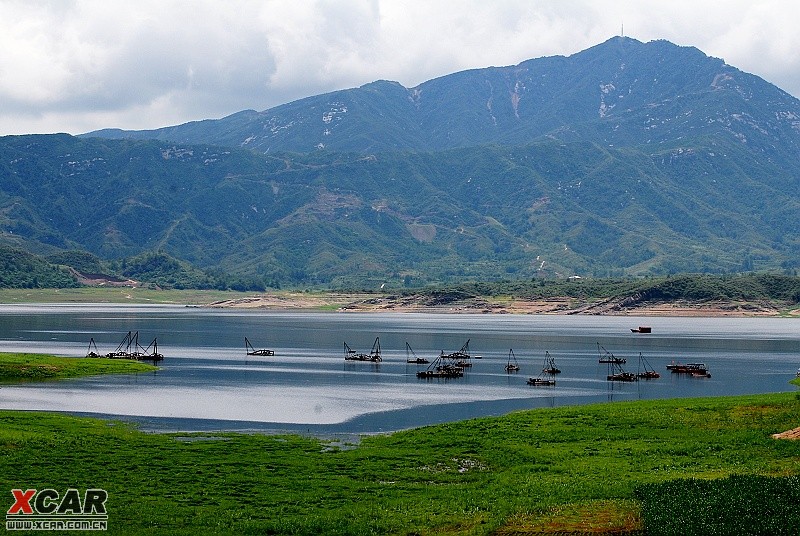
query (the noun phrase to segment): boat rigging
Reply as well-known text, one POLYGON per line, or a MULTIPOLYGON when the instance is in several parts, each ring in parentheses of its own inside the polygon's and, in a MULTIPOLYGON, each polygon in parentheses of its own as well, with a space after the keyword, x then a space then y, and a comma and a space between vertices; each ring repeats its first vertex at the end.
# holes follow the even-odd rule
POLYGON ((379 337, 376 337, 375 341, 369 354, 361 353, 352 350, 346 342, 344 342, 344 359, 347 361, 361 361, 380 362, 382 361, 379 337))

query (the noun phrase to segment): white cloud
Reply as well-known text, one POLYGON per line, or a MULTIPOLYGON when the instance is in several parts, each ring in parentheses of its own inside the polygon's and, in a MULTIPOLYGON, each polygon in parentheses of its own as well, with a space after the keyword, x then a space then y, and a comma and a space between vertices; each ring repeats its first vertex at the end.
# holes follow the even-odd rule
POLYGON ((151 128, 211 117, 220 117, 247 108, 260 110, 310 95, 361 85, 379 79, 395 80, 410 87, 432 78, 465 69, 514 64, 535 57, 572 54, 617 35, 623 23, 626 35, 645 41, 662 38, 684 45, 694 46, 743 70, 755 73, 795 95, 800 95, 800 38, 792 24, 800 14, 800 3, 778 0, 728 0, 688 1, 625 0, 610 2, 591 0, 296 0, 183 1, 179 0, 0 0, 0 134, 63 131, 77 133, 104 127, 151 128))

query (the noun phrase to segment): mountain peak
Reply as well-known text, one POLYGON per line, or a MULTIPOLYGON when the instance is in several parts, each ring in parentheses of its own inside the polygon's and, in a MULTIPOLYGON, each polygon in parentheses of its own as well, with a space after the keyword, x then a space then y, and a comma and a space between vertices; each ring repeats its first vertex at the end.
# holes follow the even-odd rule
POLYGON ((396 82, 380 80, 355 88, 309 97, 260 112, 244 111, 224 118, 141 132, 108 131, 105 136, 163 140, 147 143, 54 137, 1 139, 6 240, 26 240, 40 250, 78 244, 96 254, 112 258, 157 248, 200 265, 281 281, 320 282, 365 280, 483 278, 578 274, 605 275, 796 268, 800 249, 795 228, 800 212, 800 102, 774 86, 689 46, 616 37, 576 54, 533 59, 514 66, 474 69, 436 78, 409 90, 396 82))
POLYGON ((616 36, 570 56, 554 56, 528 60, 514 66, 471 69, 429 80, 409 89, 394 81, 378 80, 355 88, 309 97, 260 112, 244 111, 219 120, 209 120, 148 131, 101 130, 87 135, 111 138, 152 138, 166 141, 228 145, 262 151, 310 152, 319 149, 354 152, 437 150, 488 144, 518 144, 542 137, 581 139, 608 144, 673 144, 690 132, 696 135, 721 135, 733 139, 758 140, 765 147, 776 142, 764 139, 765 122, 785 117, 779 136, 789 135, 792 146, 797 146, 797 131, 790 123, 792 117, 800 116, 797 100, 755 76, 748 75, 697 49, 660 40, 644 43, 630 37, 616 36), (750 112, 754 98, 771 104, 768 116, 758 117, 750 112), (752 114, 744 126, 744 113, 752 114), (720 91, 727 91, 723 100, 720 91))

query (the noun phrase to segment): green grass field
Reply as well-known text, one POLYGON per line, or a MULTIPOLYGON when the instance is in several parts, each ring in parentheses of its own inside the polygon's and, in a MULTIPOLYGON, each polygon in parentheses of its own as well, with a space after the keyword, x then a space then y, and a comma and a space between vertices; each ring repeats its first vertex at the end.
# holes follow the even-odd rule
POLYGON ((56 357, 48 355, 23 353, 0 353, 0 383, 9 382, 55 380, 83 376, 103 374, 122 374, 142 372, 150 372, 158 368, 142 362, 120 359, 56 357))
POLYGON ((683 479, 719 479, 733 475, 791 476, 800 473, 800 441, 774 440, 771 434, 800 426, 800 400, 795 392, 757 396, 626 402, 534 410, 415 429, 387 435, 365 437, 353 448, 340 448, 334 443, 308 437, 249 434, 145 434, 126 424, 62 415, 0 411, 0 489, 102 488, 108 491, 109 530, 115 533, 228 534, 634 534, 645 527, 642 487, 683 479))
POLYGON ((217 301, 252 295, 231 291, 199 290, 162 290, 143 288, 119 287, 83 287, 79 288, 47 289, 30 289, 4 288, 0 289, 0 303, 6 304, 27 303, 93 303, 97 304, 110 303, 121 304, 126 303, 145 304, 149 303, 158 304, 202 305, 217 301))

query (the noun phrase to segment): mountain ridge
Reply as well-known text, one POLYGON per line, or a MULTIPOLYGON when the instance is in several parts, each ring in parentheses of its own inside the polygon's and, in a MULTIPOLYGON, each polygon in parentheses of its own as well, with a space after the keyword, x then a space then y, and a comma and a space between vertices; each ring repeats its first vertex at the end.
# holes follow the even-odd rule
POLYGON ((711 115, 685 118, 687 99, 698 101, 701 106, 708 97, 729 99, 738 94, 737 107, 753 99, 753 93, 771 93, 767 104, 773 108, 774 121, 769 127, 797 150, 796 136, 785 136, 787 127, 795 134, 800 127, 800 101, 756 76, 745 73, 692 47, 682 47, 662 40, 643 43, 631 38, 616 37, 573 55, 530 59, 513 66, 472 69, 435 78, 408 89, 396 82, 375 81, 356 88, 335 91, 294 101, 260 112, 242 111, 218 120, 205 120, 148 131, 97 131, 83 136, 118 137, 245 147, 261 152, 276 151, 307 152, 320 149, 364 153, 388 150, 430 151, 494 143, 516 145, 547 135, 566 140, 587 139, 609 143, 664 143, 666 137, 657 132, 660 125, 680 121, 679 128, 719 135, 736 126, 751 126, 746 135, 739 127, 732 135, 746 138, 765 126, 749 124, 746 110, 711 115), (671 111, 667 117, 647 116, 652 107, 671 111), (623 130, 613 121, 626 121, 623 130))
POLYGON ((614 38, 577 54, 528 60, 515 66, 468 70, 435 79, 410 89, 389 80, 303 99, 262 112, 243 111, 219 120, 204 120, 147 132, 84 136, 21 136, 0 138, 0 242, 48 254, 55 250, 83 249, 108 260, 159 250, 200 267, 285 284, 380 284, 387 281, 415 284, 466 279, 584 275, 609 276, 705 271, 796 270, 800 261, 800 240, 794 224, 800 217, 800 102, 775 86, 688 46, 614 38))

